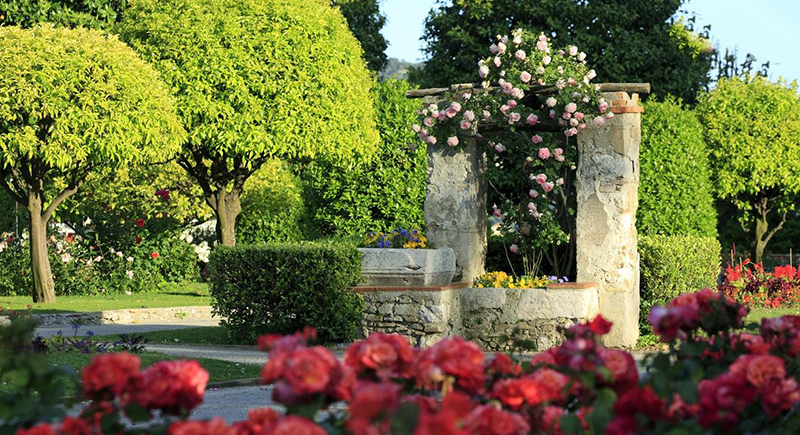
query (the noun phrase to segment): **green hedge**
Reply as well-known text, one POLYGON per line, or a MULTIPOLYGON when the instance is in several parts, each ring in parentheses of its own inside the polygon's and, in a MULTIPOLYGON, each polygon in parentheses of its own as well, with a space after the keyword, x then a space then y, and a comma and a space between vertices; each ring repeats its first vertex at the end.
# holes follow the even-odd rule
POLYGON ((640 328, 643 334, 651 332, 647 321, 651 307, 655 305, 664 305, 679 294, 696 291, 706 287, 714 288, 720 271, 720 244, 716 238, 690 235, 674 236, 659 235, 645 236, 640 235, 638 246, 640 257, 641 287, 640 328))
POLYGON ((645 114, 642 118, 642 140, 640 150, 640 160, 641 166, 639 190, 639 207, 637 213, 637 229, 643 234, 665 234, 669 235, 692 234, 702 236, 717 237, 717 218, 712 191, 707 147, 703 137, 703 127, 694 112, 683 108, 680 101, 668 96, 663 102, 648 102, 645 107, 645 114))
POLYGON ((258 336, 268 333, 292 333, 306 326, 317 328, 319 339, 324 342, 346 342, 357 338, 361 320, 362 302, 359 296, 348 289, 361 279, 361 255, 354 247, 324 243, 241 245, 233 247, 218 246, 212 253, 210 263, 214 312, 225 319, 222 323, 232 341, 239 343, 254 343, 258 336))

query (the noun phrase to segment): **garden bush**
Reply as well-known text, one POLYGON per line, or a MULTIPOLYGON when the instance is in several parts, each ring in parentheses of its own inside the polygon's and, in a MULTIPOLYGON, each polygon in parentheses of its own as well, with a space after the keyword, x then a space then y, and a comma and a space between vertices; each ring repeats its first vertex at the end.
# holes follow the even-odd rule
POLYGON ((642 333, 649 333, 647 321, 651 306, 662 305, 681 294, 703 288, 715 288, 720 271, 720 245, 716 238, 690 235, 652 235, 648 236, 640 235, 638 241, 638 249, 640 256, 641 285, 640 322, 642 333))
POLYGON ((253 344, 259 335, 267 333, 288 333, 309 326, 317 328, 320 339, 326 342, 343 342, 355 339, 360 328, 362 305, 360 297, 348 289, 361 280, 361 256, 354 247, 322 243, 305 243, 301 244, 270 244, 230 247, 218 246, 211 255, 210 264, 214 312, 225 320, 221 322, 233 342, 253 344))
POLYGON ((14 25, 24 27, 30 27, 43 22, 52 23, 58 26, 73 27, 79 26, 97 29, 110 29, 120 18, 122 13, 128 4, 129 0, 0 0, 0 25, 14 25))
POLYGON ((373 83, 371 92, 374 100, 377 127, 380 134, 380 141, 377 153, 370 162, 361 164, 350 163, 328 158, 316 159, 301 169, 300 173, 306 183, 305 196, 306 205, 311 212, 319 235, 353 236, 373 231, 387 231, 397 227, 412 228, 424 228, 423 206, 426 193, 427 159, 425 147, 415 136, 410 126, 417 121, 418 101, 407 99, 405 94, 410 88, 407 82, 393 79, 373 83))
POLYGON ((273 159, 264 164, 247 182, 242 199, 242 211, 237 222, 236 231, 236 240, 242 243, 249 244, 264 242, 290 242, 299 241, 305 238, 304 233, 306 213, 302 197, 302 185, 299 179, 294 176, 286 164, 278 160, 273 159))
POLYGON ((714 206, 707 148, 703 138, 703 127, 692 110, 681 108, 681 101, 669 96, 662 102, 649 101, 646 105, 646 116, 642 117, 642 139, 640 151, 640 162, 639 207, 637 213, 637 229, 641 234, 692 235, 717 237, 717 215, 714 206))

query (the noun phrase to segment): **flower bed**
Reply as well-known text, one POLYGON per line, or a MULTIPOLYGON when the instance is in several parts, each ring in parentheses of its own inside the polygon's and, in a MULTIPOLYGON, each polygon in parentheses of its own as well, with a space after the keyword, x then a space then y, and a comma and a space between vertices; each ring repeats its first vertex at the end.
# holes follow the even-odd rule
POLYGON ((749 306, 758 307, 775 308, 796 306, 800 300, 800 267, 796 268, 790 265, 776 266, 772 273, 766 272, 762 263, 752 263, 748 258, 738 264, 733 265, 729 263, 725 271, 725 281, 718 289, 723 292, 729 297, 749 306))
POLYGON ((273 400, 285 406, 285 415, 268 408, 251 410, 248 420, 228 425, 219 418, 208 421, 185 421, 186 415, 201 402, 208 374, 191 362, 161 363, 141 373, 136 358, 128 354, 98 356, 83 372, 83 392, 90 401, 79 417, 67 417, 62 424, 42 424, 17 435, 140 433, 252 435, 291 434, 448 434, 471 435, 576 434, 668 434, 795 433, 800 424, 800 389, 797 382, 800 347, 800 316, 765 319, 753 333, 733 332, 742 327, 747 308, 708 289, 680 296, 664 307, 654 307, 650 319, 654 330, 669 347, 669 351, 646 358, 641 376, 633 356, 625 351, 604 348, 599 341, 613 326, 599 315, 592 321, 568 327, 565 342, 520 364, 505 354, 487 355, 475 344, 460 338, 444 339, 429 349, 415 350, 402 336, 375 334, 348 347, 341 363, 329 350, 309 344, 316 336, 310 328, 290 336, 269 335, 259 338, 259 347, 270 354, 261 374, 264 383, 274 385, 273 400), (132 429, 121 424, 122 414, 144 424, 132 429), (174 419, 153 419, 155 409, 174 419), (347 408, 328 408, 343 401, 347 408))

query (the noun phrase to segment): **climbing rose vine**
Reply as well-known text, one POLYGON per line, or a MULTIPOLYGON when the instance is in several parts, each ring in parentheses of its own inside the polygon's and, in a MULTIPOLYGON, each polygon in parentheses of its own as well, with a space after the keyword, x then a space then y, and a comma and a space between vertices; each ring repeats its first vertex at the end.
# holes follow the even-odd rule
POLYGON ((566 328, 562 344, 532 356, 484 353, 476 344, 454 336, 425 349, 414 348, 403 336, 377 333, 350 345, 340 360, 327 348, 311 345, 317 334, 310 328, 289 336, 269 335, 259 338, 259 348, 270 353, 261 375, 263 383, 272 385, 272 399, 286 410, 252 409, 247 420, 232 423, 216 418, 206 421, 187 421, 190 412, 202 402, 208 375, 195 361, 166 361, 141 371, 138 357, 125 353, 98 355, 82 373, 85 410, 56 424, 45 423, 19 431, 17 435, 167 434, 172 435, 278 435, 290 434, 327 435, 449 435, 604 434, 608 435, 673 434, 799 433, 800 429, 800 315, 763 320, 761 325, 742 330, 749 309, 709 289, 682 295, 663 307, 654 308, 649 318, 654 330, 668 346, 668 351, 650 355, 638 364, 628 351, 605 348, 600 340, 613 326, 602 317, 566 328))
MULTIPOLYGON (((427 145, 443 144, 458 148, 466 137, 473 137, 497 153, 507 153, 512 147, 525 158, 521 175, 529 186, 508 204, 495 208, 495 215, 504 221, 502 229, 509 239, 511 253, 524 253, 568 240, 563 223, 556 220, 574 212, 570 210, 566 185, 576 166, 576 134, 592 125, 601 126, 614 115, 594 84, 595 71, 586 66, 586 55, 574 45, 555 51, 545 35, 528 35, 518 28, 509 36, 497 36, 497 42, 489 47, 490 55, 477 64, 482 87, 448 93, 439 103, 426 103, 420 111, 420 123, 411 127, 427 145), (561 132, 555 139, 533 129, 544 124, 561 132)), ((527 275, 534 275, 537 271, 532 267, 527 275)))

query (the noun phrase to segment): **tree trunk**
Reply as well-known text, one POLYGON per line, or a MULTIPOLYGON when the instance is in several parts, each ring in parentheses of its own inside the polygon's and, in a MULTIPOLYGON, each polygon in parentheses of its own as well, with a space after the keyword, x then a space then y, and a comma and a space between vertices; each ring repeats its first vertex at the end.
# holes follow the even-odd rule
POLYGON ((33 303, 55 303, 54 283, 48 254, 47 243, 47 219, 43 218, 42 210, 43 206, 41 197, 34 195, 29 196, 28 208, 30 215, 30 249, 33 280, 33 303))
POLYGON ((218 189, 214 195, 206 198, 208 203, 215 212, 217 220, 216 231, 218 243, 227 246, 235 246, 235 228, 236 220, 241 211, 240 196, 237 192, 229 192, 223 187, 218 189))
POLYGON ((762 262, 762 260, 767 241, 764 237, 767 233, 768 227, 767 217, 766 213, 763 214, 755 213, 755 240, 753 256, 754 256, 754 261, 758 263, 762 262))

